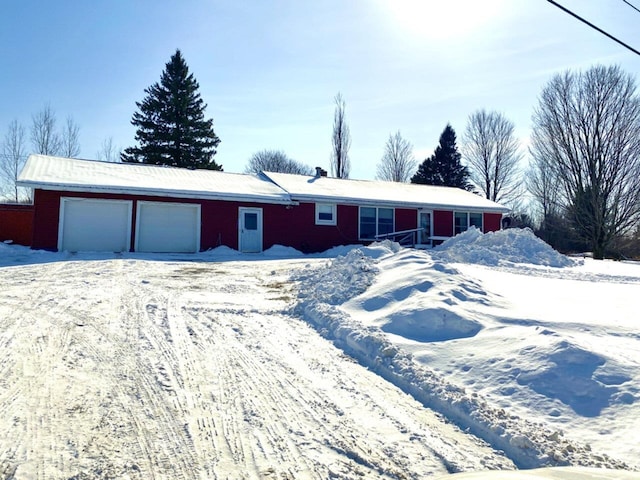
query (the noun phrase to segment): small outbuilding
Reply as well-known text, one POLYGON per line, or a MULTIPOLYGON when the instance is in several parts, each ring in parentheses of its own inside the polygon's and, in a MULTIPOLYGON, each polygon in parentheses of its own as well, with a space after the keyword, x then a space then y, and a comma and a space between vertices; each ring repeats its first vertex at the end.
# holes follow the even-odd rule
POLYGON ((197 252, 223 245, 244 252, 259 252, 277 244, 292 247, 304 252, 315 252, 345 244, 367 243, 382 238, 404 239, 413 245, 430 246, 474 226, 485 232, 500 229, 502 216, 509 209, 462 189, 388 182, 328 178, 319 168, 317 176, 309 176, 264 172, 260 174, 238 174, 206 170, 192 170, 140 164, 111 163, 31 154, 19 178, 19 185, 34 189, 32 248, 65 251, 197 252))

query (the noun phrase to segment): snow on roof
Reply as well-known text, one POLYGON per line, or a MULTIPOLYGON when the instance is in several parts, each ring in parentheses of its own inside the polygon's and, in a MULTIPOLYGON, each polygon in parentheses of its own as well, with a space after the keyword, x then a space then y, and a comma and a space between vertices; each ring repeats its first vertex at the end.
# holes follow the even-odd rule
POLYGON ((292 203, 290 197, 287 193, 267 179, 254 175, 229 173, 209 170, 193 170, 151 165, 109 162, 74 159, 41 155, 30 155, 17 181, 20 186, 52 190, 130 194, 142 194, 156 196, 225 200, 240 200, 262 203, 273 203, 288 204, 292 203))
POLYGON ((142 164, 118 163, 57 157, 42 155, 30 155, 18 179, 19 186, 52 190, 129 194, 187 198, 252 201, 259 203, 291 204, 300 201, 323 201, 346 204, 416 208, 432 208, 477 210, 501 213, 509 211, 505 207, 475 194, 457 188, 390 182, 341 179, 267 172, 261 175, 239 174, 207 170, 194 170, 142 164))
POLYGON ((509 209, 499 204, 467 191, 457 188, 382 181, 353 180, 313 176, 306 176, 281 173, 263 172, 265 176, 288 192, 295 201, 324 201, 340 203, 379 206, 398 206, 412 208, 439 208, 446 209, 461 208, 500 213, 507 213, 509 209))

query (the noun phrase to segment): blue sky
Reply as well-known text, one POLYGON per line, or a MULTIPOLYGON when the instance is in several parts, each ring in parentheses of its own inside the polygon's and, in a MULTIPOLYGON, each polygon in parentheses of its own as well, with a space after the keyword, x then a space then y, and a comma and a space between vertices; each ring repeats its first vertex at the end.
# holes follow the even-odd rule
MULTIPOLYGON (((49 104, 61 123, 70 115, 80 127, 81 158, 95 158, 102 142, 109 137, 120 147, 133 146, 135 129, 129 122, 146 88, 157 81, 171 55, 179 47, 198 83, 216 132, 221 139, 216 160, 229 172, 242 172, 254 151, 279 148, 298 161, 328 169, 335 94, 341 92, 346 102, 346 116, 351 132, 351 178, 372 179, 390 133, 398 131, 413 144, 418 161, 432 153, 448 121, 461 138, 468 116, 479 108, 498 111, 514 122, 524 150, 529 138, 531 115, 541 89, 553 74, 569 69, 584 69, 595 64, 617 64, 633 75, 640 73, 640 57, 581 23, 544 0, 293 0, 259 1, 185 0, 180 2, 160 0, 64 1, 4 0, 0 20, 0 133, 3 137, 10 120, 17 119, 28 128, 33 115, 49 104)), ((562 4, 640 50, 640 14, 621 0, 558 0, 562 4)), ((630 1, 640 8, 640 0, 630 1)))

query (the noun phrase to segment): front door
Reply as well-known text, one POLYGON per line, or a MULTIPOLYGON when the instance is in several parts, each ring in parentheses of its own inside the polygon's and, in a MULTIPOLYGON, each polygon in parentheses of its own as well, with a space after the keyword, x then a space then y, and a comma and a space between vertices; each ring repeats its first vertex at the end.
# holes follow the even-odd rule
POLYGON ((431 240, 432 232, 432 211, 418 211, 418 227, 422 229, 419 233, 418 238, 418 244, 430 246, 432 244, 431 240))
POLYGON ((262 252, 262 208, 253 208, 239 207, 239 251, 249 253, 262 252))

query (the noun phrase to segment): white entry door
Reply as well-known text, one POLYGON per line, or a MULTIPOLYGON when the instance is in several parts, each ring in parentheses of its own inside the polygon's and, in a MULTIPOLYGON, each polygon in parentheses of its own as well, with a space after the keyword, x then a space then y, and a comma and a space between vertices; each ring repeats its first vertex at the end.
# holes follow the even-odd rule
POLYGON ((430 246, 432 243, 431 239, 432 233, 432 211, 418 211, 418 227, 422 229, 419 233, 418 238, 418 244, 423 245, 430 246))
POLYGON ((262 252, 262 247, 263 228, 262 221, 262 208, 255 208, 239 207, 239 251, 249 253, 262 252))

